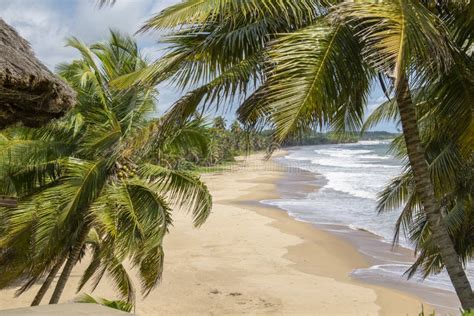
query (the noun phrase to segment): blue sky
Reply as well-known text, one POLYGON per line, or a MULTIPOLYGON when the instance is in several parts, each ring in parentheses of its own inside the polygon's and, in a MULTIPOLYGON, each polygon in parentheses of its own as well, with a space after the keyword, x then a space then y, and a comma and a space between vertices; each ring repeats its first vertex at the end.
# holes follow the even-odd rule
MULTIPOLYGON (((135 33, 152 14, 159 11, 168 6, 179 2, 181 0, 120 0, 111 8, 98 9, 95 0, 0 0, 0 7, 1 17, 8 23, 16 28, 20 34, 30 42, 36 54, 52 71, 58 63, 70 61, 78 56, 75 50, 64 46, 65 38, 72 36, 77 37, 83 41, 90 43, 106 39, 110 28, 131 34, 135 33)), ((159 56, 163 46, 158 45, 159 35, 151 33, 144 35, 138 35, 137 39, 144 53, 151 58, 159 56)), ((163 85, 159 87, 160 94, 158 106, 160 112, 165 111, 184 92, 178 91, 168 85, 163 85)), ((368 107, 370 111, 383 101, 381 89, 374 89, 369 101, 368 107)), ((396 130, 393 124, 382 124, 375 129, 393 131, 396 130)), ((227 118, 232 119, 231 111, 225 114, 227 118)))

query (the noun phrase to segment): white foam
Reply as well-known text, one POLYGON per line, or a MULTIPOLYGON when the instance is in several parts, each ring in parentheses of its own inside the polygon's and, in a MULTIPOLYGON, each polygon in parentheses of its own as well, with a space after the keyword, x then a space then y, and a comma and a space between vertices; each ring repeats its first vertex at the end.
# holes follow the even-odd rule
MULTIPOLYGON (((362 278, 376 278, 381 276, 390 278, 394 280, 405 281, 418 284, 429 287, 454 292, 454 288, 446 271, 442 271, 441 273, 424 278, 419 274, 414 275, 410 280, 406 280, 407 278, 405 272, 409 269, 410 265, 409 263, 393 263, 389 264, 374 265, 368 268, 354 270, 352 274, 362 278)), ((470 280, 474 279, 474 271, 471 264, 466 271, 470 280)))
POLYGON ((373 152, 370 150, 355 150, 340 148, 336 148, 338 149, 317 149, 313 151, 316 153, 321 155, 327 155, 333 157, 352 157, 363 154, 367 154, 373 152))
POLYGON ((363 155, 362 159, 367 159, 384 160, 393 159, 393 157, 388 155, 384 156, 378 155, 363 155))
POLYGON ((370 190, 364 185, 359 185, 359 179, 365 175, 361 174, 354 174, 349 177, 343 172, 325 172, 324 175, 328 180, 328 182, 325 187, 326 189, 329 188, 338 191, 342 192, 347 193, 353 196, 363 198, 375 200, 378 186, 374 190, 370 190))
MULTIPOLYGON (((399 174, 402 165, 387 153, 389 140, 381 141, 363 141, 356 144, 309 146, 292 150, 282 161, 286 164, 312 172, 317 173, 325 178, 324 185, 319 191, 308 194, 305 198, 270 200, 261 202, 279 207, 287 211, 290 215, 298 220, 318 224, 343 225, 352 229, 362 229, 382 237, 384 242, 391 243, 393 236, 394 225, 398 217, 399 211, 377 215, 375 210, 377 194, 391 178, 399 174)), ((410 263, 397 263, 377 265, 366 269, 355 270, 353 274, 365 277, 385 277, 401 281, 407 278, 403 274, 408 268, 410 263)), ((423 280, 418 276, 411 281, 426 286, 443 289, 452 290, 451 282, 445 273, 423 280)), ((411 247, 410 243, 401 236, 400 244, 406 247, 411 247)), ((468 269, 469 278, 474 279, 474 269, 471 265, 468 269)), ((366 249, 369 255, 375 256, 370 249, 366 249)))
POLYGON ((375 231, 370 231, 372 230, 368 229, 365 227, 353 224, 349 224, 348 226, 351 230, 360 231, 362 230, 373 234, 376 235, 378 235, 379 234, 375 231))
POLYGON ((360 141, 356 143, 359 145, 375 145, 386 144, 390 144, 392 140, 390 139, 386 140, 370 140, 360 141))
POLYGON ((322 175, 328 180, 325 187, 357 197, 375 200, 377 194, 390 178, 400 172, 401 166, 395 163, 392 157, 386 154, 386 151, 377 149, 388 141, 366 141, 358 144, 327 145, 313 146, 311 150, 306 149, 296 150, 286 156, 286 161, 309 161, 311 165, 306 167, 296 166, 306 170, 316 172, 322 175))
MULTIPOLYGON (((310 160, 313 164, 322 166, 326 166, 342 168, 367 168, 365 169, 374 168, 382 168, 399 169, 399 166, 390 165, 376 164, 368 163, 364 162, 362 158, 356 159, 334 159, 335 156, 331 157, 322 157, 314 158, 310 160)), ((302 160, 308 160, 306 159, 299 159, 302 160)))

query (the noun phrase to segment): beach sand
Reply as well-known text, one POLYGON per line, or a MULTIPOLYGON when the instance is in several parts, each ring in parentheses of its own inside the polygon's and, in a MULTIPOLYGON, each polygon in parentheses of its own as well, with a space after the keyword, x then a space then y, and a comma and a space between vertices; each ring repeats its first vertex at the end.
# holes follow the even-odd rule
MULTIPOLYGON (((285 171, 272 161, 262 161, 263 155, 253 155, 248 159, 234 166, 230 170, 215 174, 206 174, 202 177, 208 186, 214 198, 213 211, 207 223, 197 230, 192 226, 190 217, 180 212, 173 214, 174 226, 165 241, 165 265, 162 283, 146 298, 137 298, 136 311, 137 315, 174 315, 271 314, 302 315, 418 315, 422 302, 417 298, 396 290, 361 283, 351 279, 350 272, 355 269, 368 266, 366 260, 347 242, 326 232, 316 229, 313 225, 296 221, 280 210, 259 205, 258 200, 277 198, 276 185, 285 175, 285 171)), ((32 289, 18 298, 13 297, 14 289, 0 291, 0 309, 28 306, 40 285, 35 285, 32 289)), ((66 303, 78 296, 74 289, 87 262, 83 262, 75 268, 61 300, 66 303)), ((116 292, 105 278, 92 295, 112 299, 116 292)), ((49 299, 50 291, 43 303, 49 299)))

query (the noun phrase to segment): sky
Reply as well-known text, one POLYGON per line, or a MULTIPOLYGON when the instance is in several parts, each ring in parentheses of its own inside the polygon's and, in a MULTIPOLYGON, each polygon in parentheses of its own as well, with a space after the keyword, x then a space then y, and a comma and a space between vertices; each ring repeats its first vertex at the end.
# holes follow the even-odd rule
MULTIPOLYGON (((107 39, 110 28, 125 33, 132 34, 136 32, 149 17, 170 5, 180 2, 180 0, 118 0, 113 7, 98 8, 95 0, 0 0, 0 16, 17 30, 21 36, 29 41, 38 58, 53 71, 59 63, 71 61, 79 56, 74 49, 64 45, 66 38, 74 36, 88 44, 107 39)), ((152 59, 160 56, 164 46, 158 44, 160 34, 154 33, 150 33, 143 35, 137 35, 137 40, 144 54, 152 59)), ((174 103, 184 92, 177 90, 169 85, 165 84, 158 87, 160 95, 158 105, 158 110, 161 114, 174 103)), ((369 113, 384 100, 380 89, 373 89, 368 104, 369 113)), ((383 124, 374 128, 378 130, 396 131, 394 124, 383 124)), ((224 114, 228 120, 234 119, 231 111, 224 114)))

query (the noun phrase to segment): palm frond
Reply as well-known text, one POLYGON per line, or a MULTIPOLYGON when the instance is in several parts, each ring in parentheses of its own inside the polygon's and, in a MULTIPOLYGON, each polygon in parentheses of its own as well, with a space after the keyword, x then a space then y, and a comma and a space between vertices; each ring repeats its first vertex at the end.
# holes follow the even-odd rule
POLYGON ((288 136, 300 130, 315 127, 323 127, 331 125, 339 129, 353 129, 361 124, 368 85, 368 77, 361 62, 360 53, 361 48, 350 28, 342 24, 331 25, 322 21, 306 28, 283 36, 276 41, 270 52, 271 61, 274 65, 271 75, 266 83, 265 100, 269 105, 272 118, 276 128, 275 135, 277 140, 281 142, 288 136), (358 71, 349 72, 345 70, 356 67, 358 71))
POLYGON ((199 180, 199 178, 192 174, 187 172, 168 169, 160 166, 149 164, 143 164, 138 171, 139 175, 155 183, 161 191, 169 196, 172 203, 176 203, 180 206, 186 206, 192 213, 195 226, 200 226, 207 220, 212 208, 212 198, 205 184, 199 180))
POLYGON ((364 41, 364 57, 378 71, 395 78, 394 86, 398 87, 399 79, 411 74, 415 65, 417 70, 416 76, 421 78, 426 72, 431 73, 435 71, 448 69, 453 59, 446 40, 447 36, 447 31, 443 22, 435 15, 420 3, 406 0, 375 3, 361 2, 345 2, 335 7, 332 16, 335 20, 343 20, 350 23, 355 23, 359 29, 359 35, 364 41))
POLYGON ((284 20, 289 24, 294 23, 300 24, 309 22, 317 16, 322 9, 321 1, 311 0, 302 0, 297 2, 289 0, 274 1, 270 0, 256 0, 242 1, 238 2, 229 0, 187 0, 169 7, 147 21, 140 31, 172 29, 178 27, 192 26, 220 22, 225 18, 227 18, 234 23, 240 18, 247 21, 252 18, 264 16, 271 18, 277 17, 284 20))
POLYGON ((399 123, 399 114, 397 105, 394 100, 390 100, 383 103, 376 108, 369 116, 365 121, 360 132, 364 132, 377 125, 383 122, 394 122, 399 123))
POLYGON ((130 303, 125 301, 117 300, 110 300, 103 298, 99 298, 97 299, 87 294, 84 294, 79 298, 74 301, 80 303, 97 304, 102 305, 111 308, 119 310, 130 313, 131 312, 133 308, 133 304, 130 303))
POLYGON ((140 263, 140 271, 142 291, 143 295, 146 296, 155 288, 161 279, 163 271, 164 257, 163 247, 160 245, 155 248, 148 251, 142 259, 140 263))
POLYGON ((404 206, 411 197, 414 191, 414 181, 413 177, 411 173, 406 173, 402 175, 397 177, 396 177, 390 181, 378 195, 377 207, 377 211, 380 213, 398 209, 404 206))

